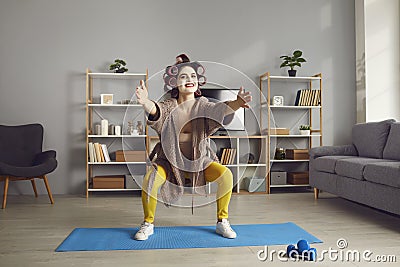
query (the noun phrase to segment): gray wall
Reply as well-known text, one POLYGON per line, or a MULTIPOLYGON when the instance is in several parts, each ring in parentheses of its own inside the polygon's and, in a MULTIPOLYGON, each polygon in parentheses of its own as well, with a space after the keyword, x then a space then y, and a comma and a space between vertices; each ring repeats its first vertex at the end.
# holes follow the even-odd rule
MULTIPOLYGON (((355 58, 354 1, 344 0, 317 0, 219 1, 212 0, 194 1, 132 1, 58 0, 12 1, 0 0, 0 124, 44 123, 46 129, 44 147, 57 150, 59 166, 50 177, 50 184, 54 194, 80 194, 84 192, 85 174, 85 141, 84 137, 85 119, 85 69, 88 67, 95 71, 104 71, 113 59, 120 57, 128 62, 130 70, 138 72, 148 68, 151 75, 174 61, 175 54, 187 52, 192 59, 220 62, 241 70, 257 83, 258 75, 268 70, 276 75, 285 74, 286 70, 279 68, 280 61, 279 56, 291 52, 296 48, 302 49, 308 62, 300 69, 300 75, 310 75, 322 71, 324 80, 324 144, 343 144, 350 140, 351 127, 356 120, 355 97, 355 58)), ((32 193, 30 183, 12 183, 9 193, 32 193)), ((40 186, 40 192, 44 193, 44 188, 40 186)))

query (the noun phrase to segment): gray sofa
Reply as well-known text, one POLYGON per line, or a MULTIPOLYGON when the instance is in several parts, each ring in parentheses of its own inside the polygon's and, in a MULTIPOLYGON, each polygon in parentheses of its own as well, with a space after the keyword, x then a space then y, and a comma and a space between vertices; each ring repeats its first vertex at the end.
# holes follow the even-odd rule
POLYGON ((324 146, 312 148, 310 151, 309 181, 311 186, 314 187, 315 198, 318 198, 320 190, 328 192, 347 199, 392 213, 400 215, 400 124, 392 120, 384 120, 386 121, 357 124, 352 128, 352 144, 340 146, 324 146))

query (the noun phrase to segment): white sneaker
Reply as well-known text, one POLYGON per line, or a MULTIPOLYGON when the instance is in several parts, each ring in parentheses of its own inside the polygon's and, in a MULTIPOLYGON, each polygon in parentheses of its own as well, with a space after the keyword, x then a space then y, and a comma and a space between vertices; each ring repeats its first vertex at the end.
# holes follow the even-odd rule
POLYGON ((134 239, 136 240, 143 241, 148 239, 148 237, 154 233, 154 225, 150 223, 146 222, 143 222, 141 225, 141 226, 137 233, 135 234, 134 239))
POLYGON ((223 218, 221 222, 217 222, 216 227, 216 233, 222 235, 223 237, 233 239, 237 237, 237 235, 233 229, 232 229, 228 220, 223 218))

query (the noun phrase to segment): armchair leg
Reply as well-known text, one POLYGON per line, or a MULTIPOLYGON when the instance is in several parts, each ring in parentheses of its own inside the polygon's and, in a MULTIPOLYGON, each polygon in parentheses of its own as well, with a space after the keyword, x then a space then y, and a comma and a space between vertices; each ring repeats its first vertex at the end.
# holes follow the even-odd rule
POLYGON ((48 194, 51 204, 54 204, 54 202, 50 189, 46 175, 43 175, 42 177, 44 181, 48 194))
POLYGON ((36 199, 38 196, 36 185, 34 179, 34 178, 30 180, 35 194, 36 199))
POLYGON ((316 188, 314 188, 314 195, 315 199, 318 199, 320 190, 316 188))
POLYGON ((6 177, 4 180, 4 189, 3 200, 2 209, 5 209, 6 208, 6 204, 8 189, 9 181, 9 177, 6 177))

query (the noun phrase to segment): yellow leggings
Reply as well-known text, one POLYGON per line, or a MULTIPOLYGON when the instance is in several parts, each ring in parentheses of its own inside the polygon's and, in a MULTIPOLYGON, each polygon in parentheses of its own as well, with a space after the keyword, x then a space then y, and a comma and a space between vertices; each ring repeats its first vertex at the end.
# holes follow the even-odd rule
MULTIPOLYGON (((217 181, 218 185, 217 194, 217 219, 228 218, 228 208, 232 192, 233 180, 233 176, 231 171, 226 167, 216 162, 212 162, 204 171, 205 178, 207 182, 217 181)), ((148 195, 147 190, 149 177, 154 168, 147 172, 144 178, 142 194, 142 201, 144 213, 144 221, 151 223, 155 222, 154 221, 155 214, 157 203, 157 194, 159 187, 165 183, 166 179, 166 173, 164 168, 159 165, 158 164, 158 168, 154 183, 150 197, 148 202, 148 195)))

